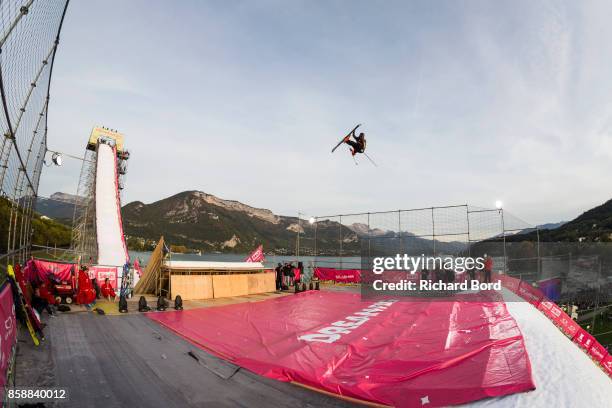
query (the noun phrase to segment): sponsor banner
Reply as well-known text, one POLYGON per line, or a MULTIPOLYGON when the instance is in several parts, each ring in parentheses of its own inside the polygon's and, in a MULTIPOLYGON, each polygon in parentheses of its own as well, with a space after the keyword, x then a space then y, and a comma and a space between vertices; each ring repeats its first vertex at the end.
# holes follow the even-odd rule
POLYGON ((583 329, 568 315, 560 309, 559 309, 561 313, 558 318, 553 321, 561 328, 561 330, 565 333, 571 338, 574 338, 579 331, 583 329))
POLYGON ((54 262, 31 259, 27 263, 23 269, 24 277, 28 282, 41 283, 45 282, 47 279, 52 278, 61 281, 70 281, 74 264, 54 262))
POLYGON ((519 327, 507 309, 499 294, 490 292, 480 295, 480 301, 466 301, 465 295, 457 295, 452 302, 402 302, 392 298, 363 301, 358 293, 326 291, 308 291, 295 295, 275 298, 259 302, 242 303, 212 308, 150 313, 146 315, 206 350, 260 375, 282 381, 292 381, 325 391, 369 402, 398 407, 437 407, 464 404, 485 398, 506 395, 534 389, 529 359, 519 327), (299 316, 293 320, 286 316, 299 316))
POLYGON ((518 295, 519 293, 519 287, 521 282, 519 279, 507 276, 506 276, 504 280, 504 284, 509 290, 518 295))
POLYGON ((13 347, 16 343, 16 320, 13 295, 10 284, 5 284, 0 293, 0 400, 4 400, 3 395, 7 379, 7 372, 11 359, 13 347))
POLYGON ((563 311, 559 306, 545 298, 538 304, 538 309, 544 313, 548 318, 552 320, 554 324, 558 326, 561 330, 571 338, 573 338, 579 330, 580 326, 563 311))
POLYGON ((608 354, 602 361, 601 363, 605 370, 611 378, 612 376, 612 354, 608 354))
POLYGON ((600 362, 606 357, 608 353, 606 349, 596 340, 594 340, 593 344, 590 349, 589 353, 593 359, 599 362, 600 362))
POLYGON ((519 285, 518 291, 518 295, 530 303, 537 307, 544 296, 542 292, 539 289, 535 288, 525 281, 521 281, 519 285))
POLYGON ((316 277, 320 280, 328 281, 332 281, 342 283, 357 283, 361 282, 361 271, 358 269, 352 269, 342 270, 331 268, 321 268, 317 267, 319 268, 315 268, 314 275, 316 277))
POLYGON ((118 275, 117 271, 123 269, 120 267, 90 266, 87 272, 90 279, 96 279, 97 284, 101 287, 104 283, 106 278, 108 278, 111 285, 116 291, 117 287, 117 281, 118 275))
POLYGON ((587 351, 591 350, 590 349, 596 341, 593 336, 584 330, 585 329, 580 328, 575 336, 574 335, 573 341, 581 347, 585 349, 587 351))

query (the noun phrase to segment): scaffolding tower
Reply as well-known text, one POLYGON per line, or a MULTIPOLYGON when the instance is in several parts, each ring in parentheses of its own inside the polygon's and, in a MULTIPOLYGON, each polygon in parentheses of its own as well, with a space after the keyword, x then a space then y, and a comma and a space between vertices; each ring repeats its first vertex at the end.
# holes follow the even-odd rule
POLYGON ((93 263, 97 258, 97 247, 95 217, 95 194, 96 152, 97 151, 86 149, 82 164, 77 192, 77 197, 74 209, 71 248, 74 252, 75 256, 85 263, 93 263))

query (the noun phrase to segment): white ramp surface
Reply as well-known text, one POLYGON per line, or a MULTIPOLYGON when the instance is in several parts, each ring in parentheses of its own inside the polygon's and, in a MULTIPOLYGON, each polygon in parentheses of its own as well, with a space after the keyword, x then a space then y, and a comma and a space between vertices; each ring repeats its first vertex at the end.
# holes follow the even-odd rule
POLYGON ((560 331, 545 315, 530 304, 504 288, 504 296, 508 310, 517 322, 523 335, 531 363, 536 389, 530 392, 521 393, 480 401, 469 406, 471 407, 510 408, 578 408, 586 407, 612 408, 612 381, 586 354, 560 331))
POLYGON ((98 146, 95 186, 96 228, 98 248, 98 264, 106 266, 122 266, 128 261, 128 255, 123 233, 118 186, 116 155, 114 147, 101 143, 98 146))

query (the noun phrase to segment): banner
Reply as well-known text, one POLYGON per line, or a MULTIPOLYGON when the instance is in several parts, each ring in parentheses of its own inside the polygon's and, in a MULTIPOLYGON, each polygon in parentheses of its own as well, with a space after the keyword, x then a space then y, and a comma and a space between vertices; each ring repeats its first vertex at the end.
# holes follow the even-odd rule
POLYGON ((509 290, 518 295, 519 293, 519 287, 521 283, 521 280, 508 276, 506 276, 504 280, 504 284, 509 290))
POLYGON ((4 390, 7 380, 7 370, 10 364, 13 347, 16 343, 16 321, 13 296, 10 284, 6 283, 0 292, 0 400, 4 400, 4 390))
POLYGON ((540 310, 557 326, 566 334, 572 339, 576 334, 580 328, 580 326, 556 304, 546 299, 545 299, 539 304, 538 309, 540 310))
POLYGON ((245 262, 264 262, 265 258, 265 256, 263 250, 263 245, 261 245, 255 249, 245 260, 245 262))
POLYGON ((573 341, 581 347, 585 349, 587 351, 589 351, 595 341, 594 337, 583 329, 581 328, 580 328, 575 336, 574 335, 573 341))
POLYGON ((138 277, 142 277, 143 272, 142 271, 138 260, 137 258, 134 262, 133 267, 134 265, 134 270, 135 270, 138 276, 138 277))
POLYGON ((74 265, 75 264, 54 262, 31 259, 27 263, 23 269, 24 277, 28 282, 38 283, 42 283, 51 278, 61 281, 70 281, 71 275, 74 265))
POLYGON ((107 278, 108 278, 111 285, 116 291, 117 287, 117 278, 118 276, 117 271, 120 267, 91 266, 87 271, 90 279, 96 279, 98 286, 102 286, 107 278))
POLYGON ((611 378, 612 376, 612 354, 608 354, 607 357, 604 358, 601 363, 605 370, 611 378))
POLYGON ((352 269, 342 270, 331 268, 321 268, 317 267, 314 271, 314 276, 320 280, 327 281, 332 281, 342 283, 357 283, 361 282, 361 271, 357 269, 352 269))
POLYGON ((517 294, 525 300, 537 307, 540 303, 543 297, 543 293, 539 289, 535 288, 525 281, 521 281, 519 285, 518 292, 517 294))
POLYGON ((325 391, 370 402, 399 407, 436 407, 464 404, 485 398, 506 395, 534 389, 529 359, 519 327, 508 311, 499 294, 457 295, 455 302, 402 302, 395 299, 362 301, 360 294, 329 291, 307 291, 296 295, 280 297, 259 302, 244 303, 208 308, 145 314, 160 323, 208 351, 250 371, 280 381, 292 381, 325 391), (300 316, 293 320, 286 316, 300 316))
POLYGON ((600 362, 606 357, 608 353, 606 349, 596 340, 594 340, 594 342, 589 351, 589 353, 593 359, 599 362, 600 362))

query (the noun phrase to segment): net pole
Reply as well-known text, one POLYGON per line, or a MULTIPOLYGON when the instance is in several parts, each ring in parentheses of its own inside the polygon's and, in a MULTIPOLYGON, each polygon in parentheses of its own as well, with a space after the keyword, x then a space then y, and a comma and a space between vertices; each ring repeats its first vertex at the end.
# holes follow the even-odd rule
POLYGON ((466 203, 465 208, 465 218, 467 219, 468 235, 468 257, 472 257, 472 239, 470 236, 470 209, 466 203))
POLYGON ((342 215, 340 215, 339 218, 339 245, 340 253, 339 251, 340 258, 339 262, 340 268, 338 269, 342 270, 343 268, 343 251, 342 232, 342 215))
POLYGON ((398 244, 399 248, 399 252, 397 253, 401 254, 402 252, 402 240, 401 221, 401 211, 399 210, 397 211, 398 215, 398 234, 399 242, 398 244))
POLYGON ((436 255, 436 249, 435 230, 435 224, 434 207, 431 207, 431 211, 432 229, 432 237, 433 253, 434 258, 436 255))

